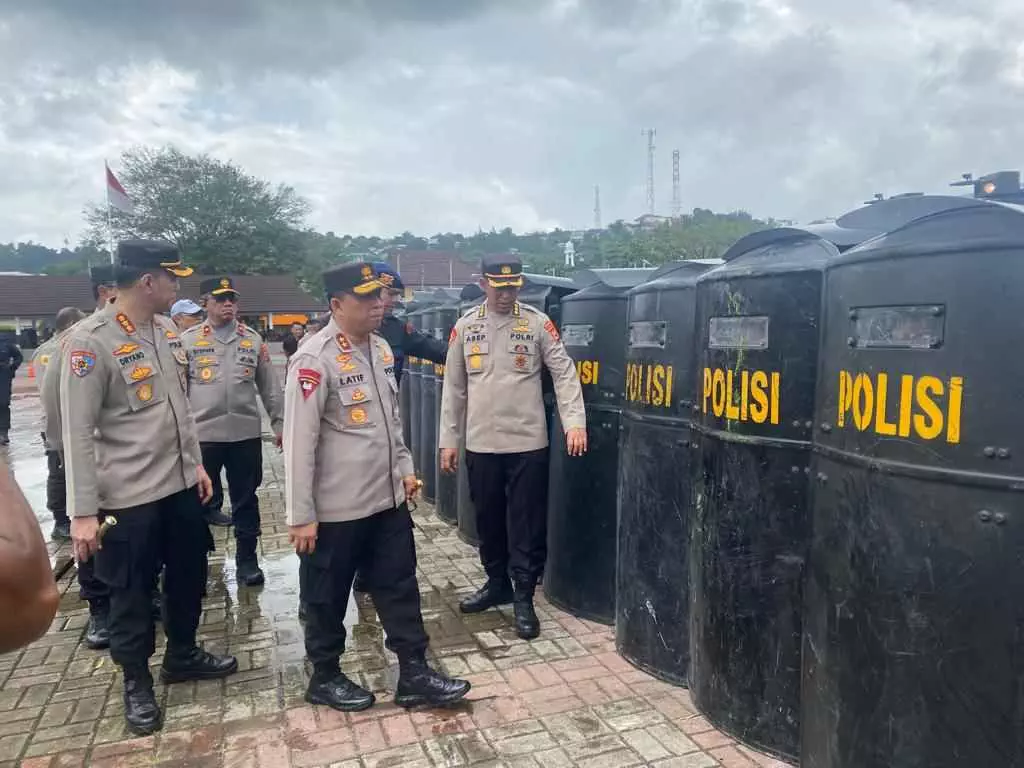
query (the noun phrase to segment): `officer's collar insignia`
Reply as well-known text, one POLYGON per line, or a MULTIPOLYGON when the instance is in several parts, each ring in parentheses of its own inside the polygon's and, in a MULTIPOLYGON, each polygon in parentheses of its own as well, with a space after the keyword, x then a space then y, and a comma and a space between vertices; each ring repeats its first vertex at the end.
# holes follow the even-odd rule
POLYGON ((521 312, 520 308, 520 304, 517 302, 513 304, 512 316, 519 317, 521 312))
POLYGON ((297 373, 298 383, 304 399, 308 399, 316 390, 321 382, 321 376, 320 372, 314 369, 300 368, 297 373))
POLYGON ((479 308, 477 314, 478 318, 484 318, 486 315, 486 303, 482 303, 479 308))
POLYGON ((245 336, 246 331, 246 327, 241 323, 237 323, 237 333, 240 337, 245 336))
POLYGON ((71 352, 69 361, 72 373, 79 377, 83 377, 89 374, 94 368, 96 361, 96 357, 92 352, 81 350, 76 350, 71 352))
POLYGON ((165 332, 165 337, 169 340, 173 340, 178 338, 178 334, 174 330, 168 329, 165 332))
POLYGON ((344 352, 351 352, 352 348, 351 344, 347 338, 343 333, 340 332, 335 336, 336 342, 340 349, 344 352))
POLYGON ((124 343, 113 350, 113 355, 117 357, 121 357, 129 355, 140 349, 140 345, 133 343, 124 343))
POLYGON ((208 336, 212 333, 212 329, 209 325, 204 323, 202 327, 202 331, 201 332, 204 337, 208 336))
POLYGON ((128 334, 133 334, 136 332, 136 328, 131 320, 122 311, 116 314, 116 319, 124 332, 128 334))
POLYGON ((378 351, 381 356, 382 362, 386 364, 393 362, 393 356, 387 347, 383 342, 379 342, 377 346, 378 351))

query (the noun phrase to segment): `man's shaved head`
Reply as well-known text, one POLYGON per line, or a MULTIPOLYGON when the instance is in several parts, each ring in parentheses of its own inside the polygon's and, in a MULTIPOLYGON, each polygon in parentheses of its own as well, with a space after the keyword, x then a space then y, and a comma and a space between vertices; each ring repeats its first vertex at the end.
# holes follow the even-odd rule
POLYGON ((65 307, 58 312, 55 318, 55 328, 56 332, 60 333, 66 330, 85 317, 85 313, 77 307, 65 307))

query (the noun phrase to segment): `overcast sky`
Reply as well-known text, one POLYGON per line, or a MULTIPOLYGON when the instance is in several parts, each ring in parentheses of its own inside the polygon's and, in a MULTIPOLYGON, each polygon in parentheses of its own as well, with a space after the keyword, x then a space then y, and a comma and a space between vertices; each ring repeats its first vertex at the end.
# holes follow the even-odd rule
POLYGON ((657 129, 657 212, 671 213, 671 151, 680 149, 682 205, 802 220, 841 213, 876 192, 941 191, 961 173, 1024 167, 1024 16, 1018 0, 357 0, 0 0, 0 241, 32 239, 54 245, 81 235, 83 205, 103 198, 103 164, 134 144, 173 143, 188 152, 211 152, 271 181, 290 183, 314 204, 310 224, 324 231, 388 235, 408 230, 424 234, 509 226, 518 231, 592 225, 594 185, 600 185, 603 219, 631 218, 645 211, 646 126, 657 129))

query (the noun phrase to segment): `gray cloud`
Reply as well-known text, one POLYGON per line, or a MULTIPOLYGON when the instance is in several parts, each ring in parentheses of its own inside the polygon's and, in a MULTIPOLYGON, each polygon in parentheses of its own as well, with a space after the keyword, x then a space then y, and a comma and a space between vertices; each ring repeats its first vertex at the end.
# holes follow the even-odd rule
POLYGON ((293 184, 314 203, 313 223, 325 229, 384 233, 491 227, 589 226, 594 184, 601 184, 604 220, 638 215, 644 208, 645 148, 641 128, 657 128, 657 198, 660 212, 668 213, 671 149, 681 150, 683 207, 744 208, 758 215, 808 219, 841 212, 876 191, 941 190, 960 173, 1021 166, 1019 125, 1024 124, 1024 23, 1015 0, 861 0, 637 0, 531 0, 519 3, 402 0, 353 2, 248 0, 84 3, 39 0, 0 15, 0 240, 31 235, 52 242, 81 229, 80 207, 102 191, 96 169, 131 144, 166 142, 235 159, 256 174, 293 184))

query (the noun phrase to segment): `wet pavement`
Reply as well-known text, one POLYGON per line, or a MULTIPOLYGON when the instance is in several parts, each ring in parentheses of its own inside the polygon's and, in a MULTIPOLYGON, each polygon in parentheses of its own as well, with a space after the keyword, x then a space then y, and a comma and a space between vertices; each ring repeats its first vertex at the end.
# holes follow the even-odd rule
MULTIPOLYGON (((474 683, 469 700, 453 709, 406 712, 394 706, 390 695, 397 677, 396 658, 383 648, 383 634, 369 598, 351 603, 346 621, 351 637, 342 664, 346 672, 378 695, 378 704, 367 712, 347 715, 303 703, 308 674, 297 611, 299 563, 289 547, 283 515, 283 470, 279 451, 265 443, 265 481, 260 493, 264 533, 261 543, 267 586, 255 590, 236 587, 229 529, 214 528, 217 550, 211 557, 210 582, 199 637, 206 649, 238 656, 239 672, 226 680, 156 687, 165 715, 164 732, 142 739, 127 734, 123 727, 120 677, 106 653, 90 651, 80 641, 88 616, 71 574, 61 582, 62 604, 48 635, 24 651, 0 657, 0 768, 19 765, 28 768, 170 766, 189 768, 275 768, 325 766, 333 768, 427 768, 431 766, 620 768, 647 765, 669 768, 781 768, 784 764, 739 746, 697 714, 688 693, 635 669, 615 653, 613 629, 566 615, 538 597, 543 634, 531 643, 519 640, 512 629, 510 609, 463 617, 456 604, 483 579, 478 557, 425 503, 415 513, 420 586, 433 663, 474 683)), ((45 507, 45 461, 38 431, 39 400, 27 395, 15 400, 9 460, 47 535, 53 522, 45 507)), ((66 553, 67 547, 50 544, 54 560, 66 553)))

